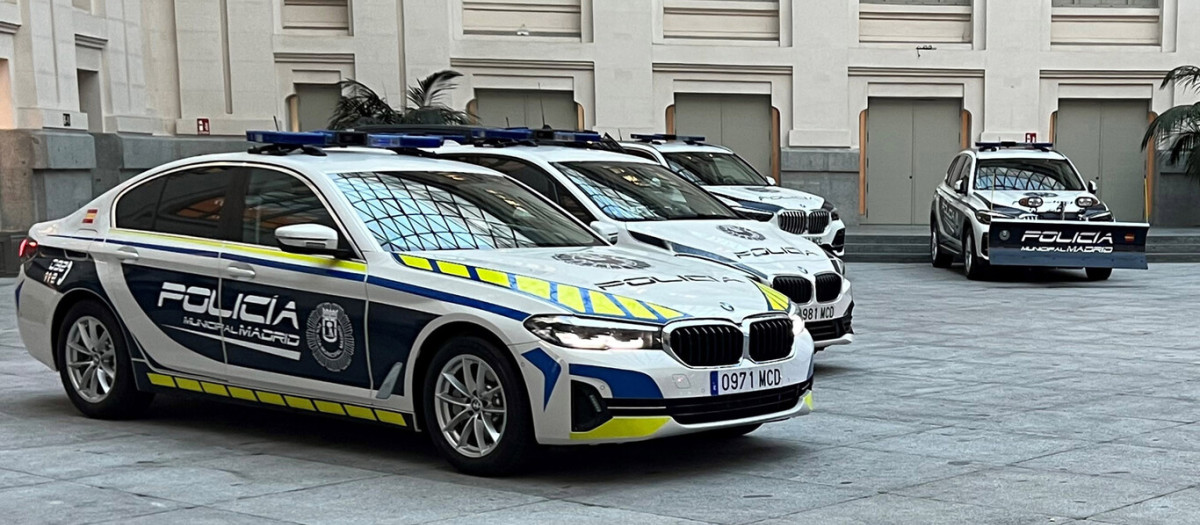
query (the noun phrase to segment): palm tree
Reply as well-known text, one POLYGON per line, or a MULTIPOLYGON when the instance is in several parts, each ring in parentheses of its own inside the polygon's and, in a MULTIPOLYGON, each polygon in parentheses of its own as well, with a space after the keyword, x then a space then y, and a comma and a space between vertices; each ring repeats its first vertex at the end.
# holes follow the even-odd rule
POLYGON ((444 70, 432 74, 420 80, 418 84, 409 88, 407 94, 409 106, 397 109, 390 106, 386 99, 367 86, 355 80, 343 80, 339 84, 343 92, 336 105, 328 125, 330 129, 345 129, 365 125, 413 124, 463 125, 471 123, 472 117, 466 112, 453 109, 441 102, 442 95, 455 87, 454 79, 461 77, 461 73, 451 70, 444 70))
MULTIPOLYGON (((1158 148, 1168 152, 1168 163, 1173 166, 1178 165, 1183 161, 1186 174, 1200 181, 1200 102, 1192 105, 1182 105, 1174 107, 1164 112, 1153 121, 1148 128, 1142 144, 1143 151, 1153 143, 1158 148)), ((1200 66, 1180 66, 1166 74, 1160 88, 1165 89, 1174 84, 1195 91, 1200 91, 1200 66)))

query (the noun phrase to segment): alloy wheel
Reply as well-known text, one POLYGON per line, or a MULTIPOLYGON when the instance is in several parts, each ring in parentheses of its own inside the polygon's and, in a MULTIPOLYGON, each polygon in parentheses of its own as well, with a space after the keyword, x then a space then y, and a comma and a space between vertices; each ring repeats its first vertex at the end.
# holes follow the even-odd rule
POLYGON ((460 355, 453 358, 442 368, 436 381, 434 407, 438 426, 444 438, 461 455, 474 458, 486 456, 498 446, 503 436, 508 417, 506 398, 498 376, 493 368, 483 360, 473 355, 460 355))
POLYGON ((66 344, 65 364, 71 384, 77 394, 84 400, 91 403, 98 403, 107 398, 116 381, 116 350, 111 333, 104 324, 95 317, 83 316, 76 320, 68 332, 66 344))

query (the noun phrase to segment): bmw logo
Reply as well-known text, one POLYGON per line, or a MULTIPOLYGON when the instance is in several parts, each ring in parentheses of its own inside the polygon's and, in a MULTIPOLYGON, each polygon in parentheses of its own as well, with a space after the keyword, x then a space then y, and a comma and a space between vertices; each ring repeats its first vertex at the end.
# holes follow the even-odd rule
POLYGON ((999 239, 1003 241, 1006 241, 1010 239, 1011 235, 1009 231, 1007 230, 1001 230, 999 233, 999 239))
POLYGON ((726 311, 731 312, 735 310, 735 308, 731 305, 730 304, 725 302, 721 302, 720 304, 721 308, 725 310, 726 311))

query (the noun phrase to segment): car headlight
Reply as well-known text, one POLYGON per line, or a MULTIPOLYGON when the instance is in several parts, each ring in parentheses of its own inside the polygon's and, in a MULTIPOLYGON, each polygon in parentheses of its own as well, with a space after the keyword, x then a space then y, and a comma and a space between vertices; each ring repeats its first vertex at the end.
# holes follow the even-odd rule
POLYGON ((752 209, 739 206, 735 206, 730 208, 742 218, 764 222, 768 222, 774 217, 773 213, 765 211, 752 209))
POLYGON ((662 348, 662 328, 657 326, 561 315, 532 316, 523 324, 531 333, 548 342, 570 348, 590 350, 656 349, 662 348))
POLYGON ((978 210, 975 215, 978 221, 982 224, 990 224, 993 219, 1008 219, 1012 217, 1004 213, 990 210, 978 210))
POLYGON ((840 216, 837 208, 831 204, 827 201, 822 205, 822 209, 826 211, 830 214, 831 221, 835 221, 840 220, 840 216))
POLYGON ((794 336, 798 337, 804 333, 806 328, 804 320, 799 316, 799 307, 795 302, 790 302, 786 313, 793 323, 793 327, 792 328, 794 336))

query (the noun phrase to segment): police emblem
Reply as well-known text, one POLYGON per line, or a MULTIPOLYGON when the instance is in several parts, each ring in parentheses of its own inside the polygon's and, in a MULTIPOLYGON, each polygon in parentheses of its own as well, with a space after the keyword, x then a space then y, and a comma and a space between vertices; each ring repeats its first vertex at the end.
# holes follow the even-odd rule
POLYGON ((610 269, 641 269, 650 268, 650 264, 640 260, 619 256, 603 254, 585 253, 581 254, 567 253, 553 255, 554 259, 570 264, 582 266, 610 269))
POLYGON ((348 368, 354 353, 354 339, 353 328, 348 315, 340 305, 328 302, 319 304, 308 317, 306 335, 307 344, 317 362, 332 372, 339 372, 348 368))
POLYGON ((717 228, 723 232, 730 235, 748 240, 759 241, 764 240, 765 236, 751 229, 740 226, 721 225, 717 228))

